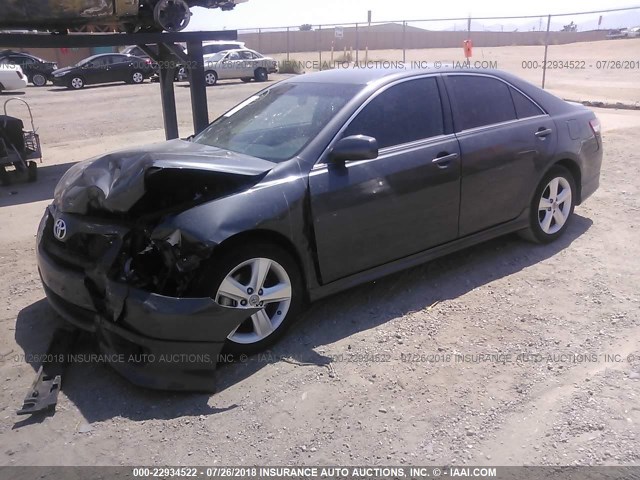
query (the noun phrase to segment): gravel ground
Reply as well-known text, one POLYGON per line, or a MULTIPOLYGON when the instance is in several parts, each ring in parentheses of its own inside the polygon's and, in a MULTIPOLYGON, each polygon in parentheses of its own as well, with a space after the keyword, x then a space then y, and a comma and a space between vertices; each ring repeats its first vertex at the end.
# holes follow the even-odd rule
MULTIPOLYGON (((28 356, 44 352, 58 320, 44 299, 35 264, 33 244, 36 226, 58 178, 72 163, 108 150, 163 139, 157 85, 93 87, 80 92, 29 88, 25 95, 36 113, 46 157, 37 183, 0 188, 0 280, 4 294, 0 313, 0 465, 159 465, 344 464, 631 465, 639 463, 640 292, 639 263, 640 187, 640 112, 600 110, 606 151, 601 190, 579 208, 564 238, 550 246, 530 245, 514 235, 491 241, 430 263, 342 293, 315 304, 273 350, 244 362, 222 366, 218 373, 219 392, 214 395, 155 393, 131 386, 105 365, 75 364, 68 369, 55 416, 26 419, 15 415, 39 365, 28 356)), ((209 90, 209 110, 216 115, 262 86, 229 82, 209 90)), ((179 115, 184 134, 189 130, 188 89, 178 86, 179 115)), ((89 337, 82 337, 75 353, 91 353, 95 347, 89 337)))

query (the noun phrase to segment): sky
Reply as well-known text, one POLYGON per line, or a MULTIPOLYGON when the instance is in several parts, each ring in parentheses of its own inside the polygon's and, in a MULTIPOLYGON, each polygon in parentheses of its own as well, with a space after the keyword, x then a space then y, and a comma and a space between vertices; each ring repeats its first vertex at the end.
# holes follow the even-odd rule
POLYGON ((569 13, 627 7, 640 6, 640 0, 632 1, 626 0, 562 0, 538 0, 534 2, 506 2, 502 0, 459 0, 451 2, 435 2, 423 0, 398 0, 391 2, 387 0, 248 0, 248 2, 237 5, 234 11, 224 13, 218 9, 210 10, 199 8, 192 9, 194 14, 187 30, 213 30, 297 26, 307 23, 316 24, 367 22, 367 11, 372 9, 373 21, 462 17, 470 15, 483 16, 503 16, 534 15, 554 13, 569 13))

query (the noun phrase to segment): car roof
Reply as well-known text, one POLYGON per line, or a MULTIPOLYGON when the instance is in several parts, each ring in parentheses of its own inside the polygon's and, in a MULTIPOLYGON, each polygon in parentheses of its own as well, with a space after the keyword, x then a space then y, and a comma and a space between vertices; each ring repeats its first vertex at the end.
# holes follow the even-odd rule
POLYGON ((130 57, 134 56, 129 54, 115 53, 105 53, 101 54, 97 54, 89 57, 87 57, 83 60, 91 60, 108 56, 123 56, 130 57))
POLYGON ((561 99, 517 76, 501 70, 465 68, 459 68, 452 65, 438 65, 439 69, 434 66, 427 69, 411 69, 357 68, 328 70, 291 77, 279 83, 324 83, 360 85, 377 88, 398 80, 407 79, 432 74, 460 74, 489 75, 505 81, 533 99, 548 113, 552 115, 566 112, 574 107, 561 99))
POLYGON ((33 55, 25 52, 19 52, 7 49, 7 50, 0 51, 0 56, 11 55, 16 55, 23 56, 35 59, 41 61, 46 61, 38 57, 33 55))
POLYGON ((232 44, 245 45, 245 42, 240 41, 236 40, 213 40, 211 41, 205 41, 203 42, 203 46, 211 45, 215 45, 232 44))
POLYGON ((397 68, 338 68, 292 77, 289 81, 300 82, 331 83, 354 84, 359 84, 364 85, 376 82, 385 79, 392 80, 396 79, 407 78, 428 74, 456 73, 463 74, 482 74, 491 75, 505 79, 510 75, 505 72, 491 69, 460 68, 441 64, 437 66, 430 65, 429 68, 419 69, 397 68))

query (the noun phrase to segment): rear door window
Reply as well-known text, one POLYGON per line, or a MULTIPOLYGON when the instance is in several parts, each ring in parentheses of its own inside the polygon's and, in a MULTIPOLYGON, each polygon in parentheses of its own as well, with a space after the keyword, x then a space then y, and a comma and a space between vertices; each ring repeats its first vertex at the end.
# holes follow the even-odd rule
POLYGON ((436 79, 432 77, 407 81, 393 86, 383 92, 366 105, 345 131, 344 136, 359 135, 367 135, 377 139, 379 147, 383 148, 403 144, 444 134, 444 126, 442 105, 436 79))
POLYGON ((475 75, 450 75, 445 77, 446 85, 450 95, 454 113, 454 120, 456 131, 460 131, 510 121, 518 119, 510 91, 510 87, 506 83, 494 78, 475 75))

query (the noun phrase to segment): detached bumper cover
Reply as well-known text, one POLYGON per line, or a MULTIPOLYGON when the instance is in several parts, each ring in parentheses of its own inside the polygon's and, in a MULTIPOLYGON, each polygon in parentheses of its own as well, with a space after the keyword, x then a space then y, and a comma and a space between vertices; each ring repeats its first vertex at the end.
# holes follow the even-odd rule
POLYGON ((42 230, 46 224, 46 214, 38 233, 37 258, 38 268, 48 300, 54 309, 67 321, 77 327, 95 334, 104 359, 116 370, 133 383, 144 387, 164 390, 215 391, 213 373, 226 338, 240 323, 260 309, 239 309, 223 307, 210 298, 172 298, 148 292, 103 277, 104 287, 97 290, 90 277, 84 272, 63 266, 46 252, 42 244, 42 230))

